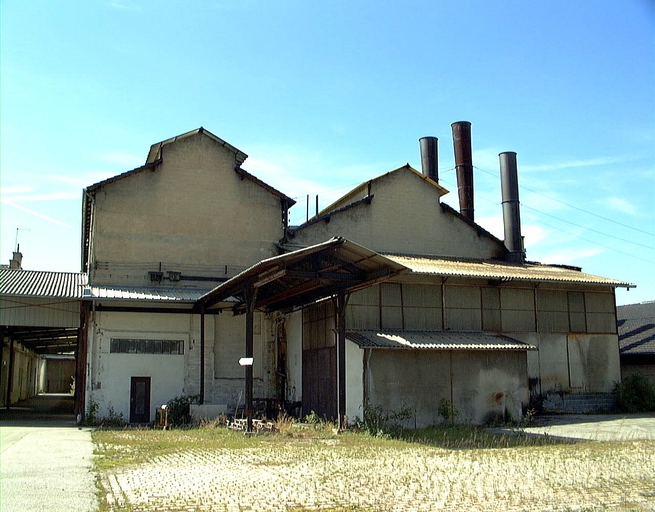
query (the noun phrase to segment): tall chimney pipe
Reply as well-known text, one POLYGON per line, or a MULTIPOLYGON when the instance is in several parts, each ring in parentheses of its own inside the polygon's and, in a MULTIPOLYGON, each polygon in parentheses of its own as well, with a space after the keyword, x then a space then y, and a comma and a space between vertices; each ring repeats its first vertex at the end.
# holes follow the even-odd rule
POLYGON ((461 214, 470 220, 474 222, 474 203, 473 172, 471 138, 471 123, 466 121, 455 122, 451 125, 453 137, 456 171, 458 187, 458 194, 461 214))
POLYGON ((422 173, 429 178, 438 183, 438 138, 431 136, 419 138, 422 170, 422 173))
POLYGON ((514 152, 504 152, 499 154, 501 181, 502 206, 504 226, 504 243, 509 252, 507 260, 516 263, 524 263, 525 257, 522 240, 520 220, 520 209, 517 164, 517 154, 514 152))

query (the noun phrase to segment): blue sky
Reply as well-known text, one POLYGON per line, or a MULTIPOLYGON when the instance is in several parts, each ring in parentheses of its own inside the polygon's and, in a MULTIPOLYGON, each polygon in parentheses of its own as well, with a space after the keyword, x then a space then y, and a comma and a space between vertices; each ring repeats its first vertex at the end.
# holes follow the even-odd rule
POLYGON ((637 289, 616 291, 619 305, 655 299, 655 4, 652 0, 528 2, 346 1, 312 2, 298 0, 197 2, 2 0, 0 29, 1 262, 7 264, 18 239, 26 269, 78 271, 82 188, 143 164, 151 144, 202 126, 250 155, 243 168, 298 200, 291 213, 294 224, 305 219, 307 194, 313 211, 317 194, 321 208, 359 183, 407 163, 420 170, 418 139, 429 134, 439 138, 441 184, 451 191, 443 201, 458 207, 450 124, 463 119, 472 122, 476 220, 502 239, 498 152, 518 152, 523 231, 529 260, 580 266, 587 272, 635 283, 637 289))

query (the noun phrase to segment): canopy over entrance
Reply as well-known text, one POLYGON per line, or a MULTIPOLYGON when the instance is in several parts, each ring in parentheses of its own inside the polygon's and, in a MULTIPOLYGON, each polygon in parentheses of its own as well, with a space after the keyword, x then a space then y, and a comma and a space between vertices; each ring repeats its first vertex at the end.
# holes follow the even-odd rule
POLYGON ((246 307, 248 290, 255 292, 253 308, 267 312, 298 307, 341 292, 350 292, 389 278, 408 269, 402 265, 361 246, 340 237, 335 237, 323 243, 278 256, 263 260, 202 296, 196 303, 197 308, 209 309, 229 297, 233 297, 241 301, 242 307, 246 307))
MULTIPOLYGON (((252 371, 253 351, 253 316, 255 309, 269 312, 299 307, 327 297, 336 297, 335 306, 337 339, 336 350, 337 409, 340 423, 345 414, 345 316, 346 294, 389 278, 407 269, 402 265, 345 239, 337 237, 323 243, 264 260, 220 285, 200 298, 194 306, 201 312, 201 360, 204 360, 204 312, 231 297, 236 298, 240 304, 234 309, 246 312, 246 344, 245 357, 242 361, 245 366, 247 431, 252 431, 253 375, 252 371)), ((204 394, 204 364, 201 364, 201 401, 204 394)))

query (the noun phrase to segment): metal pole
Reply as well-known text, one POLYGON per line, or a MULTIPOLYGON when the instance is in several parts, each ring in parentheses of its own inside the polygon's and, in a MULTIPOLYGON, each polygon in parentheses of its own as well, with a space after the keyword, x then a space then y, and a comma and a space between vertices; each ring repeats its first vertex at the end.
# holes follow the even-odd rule
POLYGON ((347 299, 346 293, 342 291, 337 293, 335 317, 337 332, 337 342, 336 346, 337 354, 337 401, 338 427, 343 429, 346 415, 346 383, 345 368, 346 364, 345 349, 345 314, 347 299))
POLYGON ((200 309, 200 389, 199 396, 200 394, 199 403, 204 405, 205 385, 205 307, 203 304, 200 309))
MULTIPOLYGON (((255 308, 256 292, 254 288, 250 287, 246 290, 245 296, 246 300, 246 358, 253 359, 254 349, 254 312, 255 308)), ((249 364, 245 366, 245 394, 246 420, 247 418, 246 432, 252 432, 253 420, 253 364, 249 364)))
POLYGON ((11 403, 11 394, 13 390, 13 379, 14 365, 15 353, 14 355, 15 343, 12 336, 10 344, 9 364, 8 373, 8 381, 6 403, 6 409, 10 409, 11 403))

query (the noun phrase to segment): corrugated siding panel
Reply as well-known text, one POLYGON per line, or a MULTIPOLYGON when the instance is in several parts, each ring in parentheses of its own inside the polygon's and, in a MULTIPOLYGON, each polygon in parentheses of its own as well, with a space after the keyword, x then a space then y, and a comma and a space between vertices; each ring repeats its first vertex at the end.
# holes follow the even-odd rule
POLYGON ((80 327, 80 302, 76 300, 69 300, 51 299, 3 297, 0 300, 0 313, 2 325, 10 326, 59 327, 80 327))

